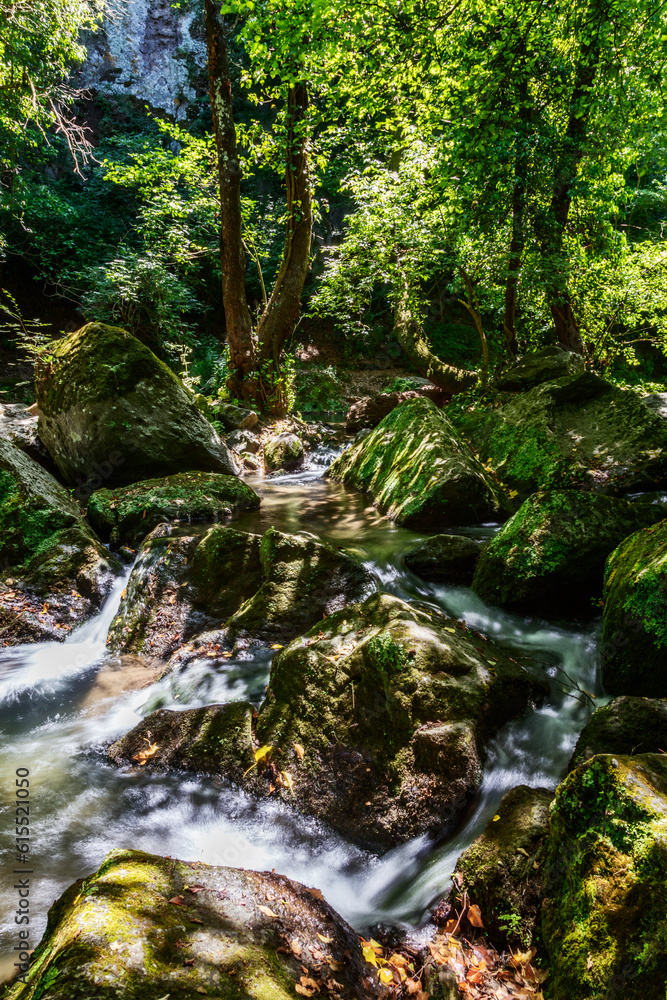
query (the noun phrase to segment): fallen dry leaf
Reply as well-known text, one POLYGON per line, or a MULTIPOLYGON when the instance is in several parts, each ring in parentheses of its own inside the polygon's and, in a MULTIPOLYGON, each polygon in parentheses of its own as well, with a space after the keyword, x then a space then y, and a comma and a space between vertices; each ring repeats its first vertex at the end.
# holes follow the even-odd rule
POLYGON ((278 914, 274 913, 272 910, 267 907, 262 905, 258 905, 258 910, 267 916, 273 918, 277 918, 278 914))
POLYGON ((181 895, 177 895, 170 899, 169 903, 176 905, 183 905, 184 899, 185 898, 181 895))
POLYGON ((293 748, 299 760, 303 759, 305 752, 304 747, 300 744, 294 742, 293 748))
POLYGON ((474 904, 468 908, 467 915, 468 920, 472 926, 480 929, 484 928, 480 909, 478 905, 474 904))

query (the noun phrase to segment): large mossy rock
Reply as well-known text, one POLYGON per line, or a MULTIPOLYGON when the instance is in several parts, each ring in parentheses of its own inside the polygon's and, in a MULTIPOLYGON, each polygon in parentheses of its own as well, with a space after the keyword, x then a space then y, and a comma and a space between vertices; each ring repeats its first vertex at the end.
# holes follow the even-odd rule
POLYGON ((175 527, 160 524, 142 543, 119 609, 109 628, 107 644, 112 651, 167 657, 199 632, 222 625, 261 584, 262 577, 259 554, 260 536, 217 525, 203 535, 179 532, 175 527))
POLYGON ((260 498, 250 487, 237 477, 213 473, 193 472, 144 481, 125 487, 98 490, 91 496, 87 506, 87 514, 89 522, 102 539, 113 544, 125 544, 136 547, 147 534, 163 521, 212 522, 220 520, 227 511, 255 509, 260 506, 260 498))
POLYGON ((12 579, 9 588, 0 592, 0 642, 12 644, 50 639, 63 640, 71 628, 84 621, 100 608, 122 566, 107 551, 85 522, 78 507, 63 487, 46 471, 26 454, 5 440, 0 439, 0 562, 5 579, 12 579))
POLYGON ((559 786, 552 809, 548 842, 547 886, 542 925, 544 940, 550 956, 549 995, 570 1000, 664 1000, 667 972, 667 757, 659 753, 632 757, 600 755, 581 765, 559 786))
POLYGON ((647 753, 657 753, 667 748, 667 700, 627 696, 622 696, 597 709, 581 732, 569 765, 571 770, 598 754, 617 754, 629 756, 647 753))
POLYGON ((346 450, 330 467, 328 474, 347 485, 370 494, 380 510, 398 523, 417 530, 431 530, 459 524, 475 523, 501 516, 506 510, 506 499, 503 492, 477 460, 444 413, 431 400, 419 398, 402 404, 395 409, 369 434, 346 450))
POLYGON ((120 608, 109 630, 108 644, 113 651, 143 653, 166 657, 179 650, 177 661, 180 665, 207 653, 211 649, 230 649, 236 644, 286 642, 335 610, 364 597, 374 586, 373 576, 359 561, 343 551, 310 536, 286 534, 271 528, 262 537, 221 525, 215 526, 203 535, 179 533, 168 525, 160 525, 142 544, 120 608))
POLYGON ((602 679, 608 693, 667 697, 667 520, 629 536, 608 558, 605 572, 602 644, 602 679))
POLYGON ((581 373, 585 368, 583 356, 575 352, 567 351, 556 345, 550 345, 541 350, 524 355, 506 365, 496 380, 496 388, 503 391, 523 392, 545 382, 581 373))
POLYGON ((295 468, 303 462, 304 456, 304 447, 298 436, 294 433, 286 432, 269 438, 264 445, 264 461, 267 468, 271 470, 295 468))
MULTIPOLYGON (((485 741, 504 723, 519 714, 548 691, 544 678, 452 619, 418 610, 390 595, 376 594, 361 604, 336 612, 279 652, 273 662, 268 691, 256 722, 253 741, 237 751, 245 763, 255 746, 272 748, 243 779, 243 787, 256 796, 279 795, 306 813, 325 820, 351 840, 374 849, 386 849, 422 833, 452 830, 481 783, 485 741)), ((180 731, 181 722, 170 720, 167 732, 158 726, 157 712, 126 736, 110 753, 117 762, 127 762, 145 743, 149 729, 153 741, 170 748, 172 731, 180 731)), ((227 752, 214 750, 204 770, 236 779, 227 752)), ((149 769, 162 766, 157 755, 144 765, 149 769)), ((176 765, 190 753, 180 746, 176 765)), ((188 727, 192 713, 181 713, 188 727)))
POLYGON ((473 579, 475 568, 482 552, 482 545, 469 537, 457 535, 440 534, 430 537, 408 552, 403 558, 408 569, 425 580, 460 585, 469 585, 473 579))
POLYGON ((550 616, 566 612, 593 613, 592 599, 601 597, 606 558, 628 535, 663 518, 667 512, 665 505, 637 504, 618 498, 576 490, 553 490, 536 493, 527 499, 516 513, 484 549, 476 568, 472 586, 476 593, 490 604, 550 616))
POLYGON ((67 483, 78 486, 82 497, 100 487, 125 484, 186 471, 198 470, 237 475, 241 466, 194 403, 194 399, 174 373, 134 336, 119 328, 92 323, 49 346, 48 358, 36 368, 36 383, 40 436, 67 483))
POLYGON ((311 991, 302 981, 313 978, 319 995, 346 1000, 371 1000, 387 993, 364 961, 358 936, 315 892, 280 875, 183 862, 131 850, 114 850, 106 858, 97 872, 71 886, 51 908, 46 931, 24 983, 16 983, 3 994, 7 1000, 165 1000, 200 1000, 202 995, 230 1000, 294 1000, 297 984, 306 996, 311 991))
POLYGON ((545 842, 549 827, 549 808, 554 796, 552 791, 520 785, 504 795, 493 818, 488 822, 484 831, 459 858, 455 870, 458 884, 457 895, 468 894, 468 903, 479 905, 486 931, 496 940, 517 944, 524 950, 531 945, 535 936, 539 936, 544 882, 545 842))
POLYGON ((525 497, 539 490, 577 487, 615 493, 633 488, 653 488, 655 484, 667 482, 667 423, 649 409, 635 393, 620 389, 594 374, 586 372, 545 383, 520 395, 498 409, 465 411, 453 406, 448 412, 457 429, 472 446, 482 461, 509 487, 525 497))

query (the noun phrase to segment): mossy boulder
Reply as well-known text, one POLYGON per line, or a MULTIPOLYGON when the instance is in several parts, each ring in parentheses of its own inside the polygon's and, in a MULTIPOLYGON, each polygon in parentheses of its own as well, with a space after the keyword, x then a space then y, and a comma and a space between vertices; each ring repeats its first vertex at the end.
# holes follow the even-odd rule
POLYGON ((594 597, 599 599, 602 593, 605 560, 624 538, 641 528, 663 518, 666 512, 664 505, 638 504, 618 498, 576 490, 540 491, 529 498, 484 549, 476 568, 472 585, 474 591, 488 603, 518 610, 550 616, 568 612, 592 614, 594 597))
POLYGON ((328 475, 356 489, 370 494, 380 510, 398 523, 417 530, 432 530, 458 524, 474 523, 502 516, 507 508, 507 500, 503 492, 477 460, 444 413, 431 400, 420 398, 399 405, 368 435, 345 451, 329 468, 328 475))
POLYGON ((551 813, 542 926, 544 940, 550 956, 549 990, 551 996, 571 1000, 664 1000, 667 965, 667 756, 647 753, 636 757, 600 755, 577 767, 558 788, 551 813))
POLYGON ((107 754, 114 763, 121 765, 133 765, 135 756, 148 746, 157 744, 158 749, 151 761, 153 768, 174 768, 202 773, 222 774, 240 784, 244 775, 254 764, 253 741, 253 706, 244 702, 224 704, 178 712, 160 709, 150 714, 128 734, 109 747, 107 754))
POLYGON ((262 580, 259 553, 260 536, 217 525, 202 535, 183 532, 166 524, 157 527, 142 543, 118 612, 110 625, 107 644, 112 651, 140 653, 166 657, 199 632, 222 625, 260 585, 262 580))
POLYGON ((136 547, 147 534, 163 521, 212 522, 220 520, 227 512, 255 509, 260 506, 260 498, 250 487, 237 477, 213 473, 191 472, 158 479, 147 480, 126 487, 98 490, 91 496, 87 506, 87 517, 93 528, 104 541, 136 547))
POLYGON ((213 410, 215 417, 228 431, 243 430, 247 430, 256 427, 259 419, 258 415, 255 411, 237 406, 233 404, 224 402, 220 402, 213 405, 213 410))
POLYGON ((542 489, 582 488, 611 493, 623 492, 631 488, 653 488, 655 484, 667 482, 667 423, 651 411, 634 392, 616 387, 593 373, 585 372, 545 383, 517 396, 500 408, 468 411, 452 406, 448 412, 457 429, 472 446, 480 458, 509 488, 517 491, 522 498, 542 489))
POLYGON ((667 697, 667 520, 627 537, 608 558, 605 570, 603 624, 601 647, 602 679, 608 693, 667 697))
POLYGON ((134 336, 122 329, 93 322, 66 337, 51 344, 36 369, 36 390, 39 409, 39 434, 68 485, 77 486, 82 500, 99 487, 125 484, 186 471, 198 470, 238 475, 240 465, 196 405, 195 400, 173 372, 134 336))
MULTIPOLYGON (((237 751, 244 764, 255 746, 272 748, 241 781, 250 794, 280 796, 307 814, 323 819, 350 839, 372 849, 386 849, 425 832, 451 831, 481 783, 485 742, 501 725, 544 696, 548 687, 542 675, 471 632, 455 620, 416 609, 393 596, 376 594, 366 601, 330 615, 277 654, 273 662, 267 696, 259 711, 251 744, 245 742, 237 751)), ((123 739, 124 755, 113 758, 125 762, 147 738, 170 747, 171 728, 165 738, 150 717, 123 739)), ((203 770, 238 781, 238 764, 213 751, 203 770)), ((175 713, 185 720, 168 722, 176 733, 190 723, 191 713, 175 713)), ((144 765, 149 769, 165 765, 158 755, 144 765)), ((188 750, 179 745, 177 763, 187 759, 188 750)), ((229 739, 239 739, 232 731, 236 723, 228 726, 229 739)))
POLYGON ((282 468, 287 469, 294 468, 303 462, 304 454, 304 447, 298 436, 293 433, 282 433, 268 439, 264 445, 264 461, 267 468, 273 470, 282 468))
POLYGON ((97 611, 110 591, 115 577, 123 570, 116 559, 110 555, 85 522, 78 507, 63 487, 46 471, 26 454, 5 440, 0 439, 0 560, 4 577, 11 580, 10 589, 0 592, 0 641, 11 644, 49 639, 64 639, 73 626, 81 623, 97 611))
POLYGON ((621 696, 596 710, 580 734, 568 770, 573 769, 597 754, 617 754, 629 756, 647 753, 657 753, 667 748, 667 700, 627 696, 621 696))
POLYGON ((484 831, 459 858, 455 869, 456 895, 461 896, 467 891, 468 903, 479 905, 486 931, 499 943, 508 942, 525 950, 540 933, 541 907, 544 891, 544 863, 546 855, 546 839, 549 827, 549 808, 554 796, 552 791, 520 785, 504 795, 494 816, 488 822, 484 831))
POLYGON ((3 994, 7 1000, 91 1000, 199 1000, 203 994, 229 1000, 294 1000, 297 985, 306 992, 303 981, 312 978, 321 994, 342 1000, 371 1000, 387 993, 364 961, 358 936, 315 892, 280 875, 183 862, 131 850, 114 850, 106 858, 97 872, 71 886, 50 909, 47 928, 23 983, 17 982, 3 994))
POLYGON ((466 536, 442 534, 430 537, 408 552, 403 558, 408 569, 425 580, 468 586, 472 581, 475 569, 482 550, 481 544, 466 536))
POLYGON ((545 382, 581 373, 585 368, 583 356, 575 352, 567 351, 556 345, 550 345, 538 351, 527 354, 512 361, 503 368, 496 380, 496 388, 502 391, 523 392, 545 382))

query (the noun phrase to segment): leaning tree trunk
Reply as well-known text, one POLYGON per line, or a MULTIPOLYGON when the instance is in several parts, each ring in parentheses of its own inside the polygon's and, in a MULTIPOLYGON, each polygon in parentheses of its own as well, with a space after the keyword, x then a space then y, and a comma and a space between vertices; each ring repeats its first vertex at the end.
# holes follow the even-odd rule
POLYGON ((310 263, 312 220, 312 199, 308 159, 307 121, 308 93, 306 85, 302 83, 291 87, 288 93, 287 125, 286 178, 287 222, 283 259, 273 290, 257 328, 258 354, 258 371, 257 387, 258 401, 276 415, 284 415, 286 404, 280 361, 285 344, 292 334, 300 317, 302 292, 310 263))
MULTIPOLYGON (((591 109, 590 93, 593 86, 600 58, 600 18, 605 16, 605 7, 597 11, 600 0, 593 0, 590 12, 595 23, 591 28, 591 33, 582 45, 569 104, 569 116, 561 152, 556 163, 552 185, 552 196, 545 222, 545 230, 542 250, 552 256, 553 262, 562 259, 563 239, 569 216, 578 171, 585 152, 591 109)), ((582 353, 583 347, 579 326, 565 278, 560 281, 554 281, 547 290, 547 296, 559 344, 566 349, 582 353)))
POLYGON ((394 312, 395 334, 399 344, 419 374, 450 394, 456 394, 474 385, 477 380, 476 373, 447 364, 434 355, 423 335, 421 324, 411 309, 407 276, 399 269, 399 292, 394 312))
POLYGON ((222 280, 222 293, 231 372, 228 387, 235 397, 244 398, 248 393, 247 386, 248 378, 255 369, 255 351, 252 333, 252 323, 246 295, 245 276, 245 257, 243 245, 241 207, 241 168, 238 154, 235 128, 232 111, 232 89, 226 35, 218 4, 211 0, 205 0, 205 9, 210 95, 217 150, 221 228, 220 233, 220 249, 222 280))

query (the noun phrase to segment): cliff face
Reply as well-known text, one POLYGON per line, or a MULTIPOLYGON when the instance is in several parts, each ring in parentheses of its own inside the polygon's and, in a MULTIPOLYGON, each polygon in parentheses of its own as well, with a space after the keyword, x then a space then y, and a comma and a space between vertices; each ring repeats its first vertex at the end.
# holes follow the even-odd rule
POLYGON ((77 85, 104 93, 133 95, 154 107, 163 109, 178 119, 185 116, 188 104, 195 98, 194 78, 206 63, 205 37, 195 4, 187 4, 185 10, 174 10, 169 0, 127 0, 120 13, 112 19, 106 20, 97 33, 87 36, 88 59, 77 76, 77 85))

